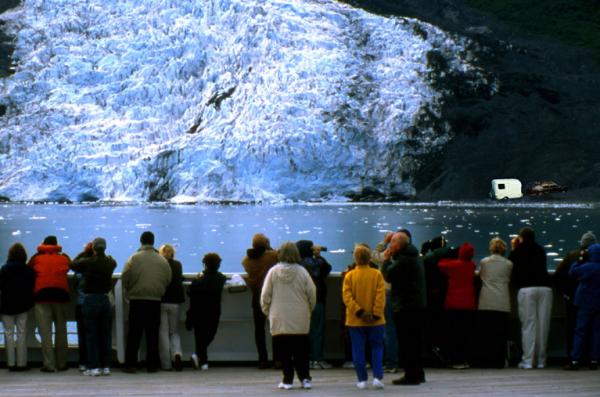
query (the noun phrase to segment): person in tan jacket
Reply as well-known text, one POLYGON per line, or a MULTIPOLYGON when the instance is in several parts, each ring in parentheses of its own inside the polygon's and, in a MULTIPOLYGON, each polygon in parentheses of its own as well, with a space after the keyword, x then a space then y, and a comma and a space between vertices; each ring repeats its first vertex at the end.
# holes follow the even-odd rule
POLYGON ((384 315, 385 301, 385 288, 383 276, 379 270, 370 267, 371 252, 367 246, 357 245, 354 250, 355 268, 345 275, 342 292, 343 301, 346 307, 346 326, 348 327, 352 343, 352 351, 354 366, 358 379, 357 388, 366 389, 368 376, 366 369, 365 354, 365 347, 367 340, 371 348, 373 375, 373 387, 380 389, 385 386, 382 382, 383 374, 384 329, 385 319, 384 315))
POLYGON ((158 253, 154 247, 154 234, 146 230, 140 237, 141 246, 139 250, 129 258, 123 271, 121 280, 126 296, 129 300, 129 332, 127 337, 124 372, 132 373, 136 371, 138 351, 143 332, 146 337, 146 362, 148 372, 156 372, 160 365, 158 346, 159 342, 159 336, 161 299, 171 280, 171 270, 168 261, 158 253))
POLYGON ((311 389, 311 379, 309 371, 309 332, 311 313, 316 304, 316 288, 306 269, 299 265, 300 255, 297 246, 292 242, 286 242, 280 248, 278 252, 279 263, 270 269, 266 276, 261 295, 261 307, 264 314, 269 318, 274 347, 283 365, 283 380, 278 387, 287 390, 292 388, 295 369, 304 389, 311 389))

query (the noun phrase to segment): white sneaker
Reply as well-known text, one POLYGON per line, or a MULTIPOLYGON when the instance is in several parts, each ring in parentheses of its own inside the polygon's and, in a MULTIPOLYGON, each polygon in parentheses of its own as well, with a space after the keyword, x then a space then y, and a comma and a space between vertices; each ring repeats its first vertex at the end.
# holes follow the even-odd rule
POLYGON ((107 368, 103 368, 102 373, 103 376, 107 376, 111 375, 111 372, 110 368, 106 367, 107 368))
POLYGON ((82 372, 86 371, 87 369, 88 368, 84 365, 79 365, 79 371, 82 372))
POLYGON ((545 368, 545 364, 537 364, 536 368, 539 369, 543 369, 545 368))
POLYGON ((332 367, 332 365, 323 360, 315 362, 316 369, 331 369, 332 367))
POLYGON ((204 371, 208 370, 209 367, 207 363, 203 364, 200 367, 201 370, 204 371))
POLYGON ((278 389, 289 390, 293 388, 293 385, 291 384, 286 384, 282 382, 278 385, 278 389))
POLYGON ((99 368, 95 368, 93 369, 89 369, 83 372, 83 375, 88 376, 100 376, 101 374, 100 370, 99 368))
POLYGON ((362 390, 367 388, 367 382, 365 381, 361 381, 356 384, 357 388, 362 390))
POLYGON ((354 367, 354 365, 352 361, 348 361, 344 362, 344 363, 342 367, 346 369, 353 369, 354 367))
POLYGON ((531 364, 523 363, 525 362, 521 362, 518 364, 518 368, 523 369, 532 369, 532 365, 531 364))
POLYGON ((195 369, 199 369, 200 365, 199 366, 199 361, 197 356, 194 352, 191 356, 191 360, 193 368, 195 369))
POLYGON ((311 389, 312 387, 311 381, 309 379, 306 379, 302 380, 302 388, 305 389, 311 389))
POLYGON ((384 384, 380 379, 374 378, 372 384, 375 389, 382 389, 384 388, 384 384))

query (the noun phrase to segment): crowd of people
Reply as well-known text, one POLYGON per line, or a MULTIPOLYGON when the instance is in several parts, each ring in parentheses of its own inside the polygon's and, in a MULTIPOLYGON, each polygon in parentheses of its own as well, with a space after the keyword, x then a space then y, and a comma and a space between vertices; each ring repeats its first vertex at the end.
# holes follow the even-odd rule
MULTIPOLYGON (((424 353, 442 365, 462 370, 474 365, 501 369, 508 365, 507 345, 513 288, 516 293, 516 307, 521 325, 521 354, 519 369, 545 368, 553 298, 544 249, 536 242, 533 228, 523 227, 509 245, 497 236, 489 241, 489 255, 480 261, 477 275, 473 246, 467 242, 458 247, 449 247, 442 236, 425 242, 419 252, 406 228, 389 234, 372 250, 366 243, 355 244, 352 263, 342 275, 343 324, 349 365, 355 369, 358 389, 368 388, 368 364, 372 369, 372 387, 382 389, 384 373, 396 373, 401 365, 404 375, 391 382, 396 385, 417 385, 426 382, 423 360, 424 353)), ((25 247, 19 242, 10 247, 6 264, 0 269, 0 312, 5 331, 7 365, 10 371, 28 370, 26 337, 28 313, 32 308, 39 333, 43 360, 42 373, 67 370, 67 335, 66 322, 70 296, 67 272, 74 271, 80 371, 89 376, 111 375, 112 340, 112 311, 111 294, 116 261, 106 253, 107 241, 99 237, 88 243, 73 261, 64 253, 55 236, 47 236, 29 261, 25 247)), ((304 389, 312 388, 310 370, 332 368, 323 355, 328 277, 332 267, 320 253, 323 248, 308 240, 285 242, 275 251, 266 235, 256 233, 242 263, 250 291, 259 368, 266 369, 276 363, 284 373, 279 389, 292 389, 295 373, 304 389), (268 322, 272 340, 273 361, 269 360, 265 329, 268 322)), ((175 259, 175 248, 167 243, 156 250, 153 233, 146 231, 140 236, 140 248, 127 260, 121 277, 124 295, 129 305, 124 372, 133 373, 139 370, 139 349, 143 334, 146 340, 145 363, 147 372, 183 370, 183 358, 178 322, 185 299, 182 264, 175 259)), ((600 247, 593 232, 586 232, 576 250, 568 253, 556 269, 555 287, 565 300, 567 319, 568 370, 578 370, 584 361, 592 369, 597 369, 600 352, 600 247)), ((214 252, 203 256, 203 269, 188 287, 189 305, 185 317, 185 328, 194 333, 195 349, 190 361, 196 369, 208 370, 208 347, 217 333, 221 312, 221 296, 227 277, 219 272, 221 258, 214 252)))

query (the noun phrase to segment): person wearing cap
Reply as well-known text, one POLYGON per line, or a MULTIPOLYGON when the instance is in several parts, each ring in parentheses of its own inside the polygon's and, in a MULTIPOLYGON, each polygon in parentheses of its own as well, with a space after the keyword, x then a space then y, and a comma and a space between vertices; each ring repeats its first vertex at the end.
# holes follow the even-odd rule
POLYGON ((536 242, 534 230, 529 227, 524 227, 519 231, 517 247, 509 254, 509 259, 513 264, 512 283, 517 290, 517 300, 519 317, 521 324, 522 348, 523 352, 521 361, 518 366, 520 369, 544 368, 546 364, 546 353, 551 317, 552 303, 553 297, 549 282, 546 260, 546 254, 542 246, 536 242))
POLYGON ((129 302, 129 316, 128 320, 129 330, 126 343, 125 362, 124 372, 135 373, 138 362, 138 352, 143 333, 146 337, 146 363, 148 372, 156 372, 160 366, 160 361, 158 347, 161 310, 161 300, 171 280, 172 275, 168 261, 158 253, 154 246, 154 233, 145 230, 140 237, 141 248, 126 261, 121 280, 125 295, 129 302))
POLYGON ((83 373, 90 376, 110 375, 110 363, 112 347, 112 310, 108 295, 113 286, 112 279, 113 272, 116 267, 116 262, 112 257, 105 254, 106 246, 106 240, 98 236, 90 243, 94 255, 90 256, 85 252, 81 253, 70 265, 71 269, 83 275, 83 290, 84 296, 82 308, 86 341, 87 370, 83 373))
POLYGON ((43 362, 42 372, 51 372, 67 370, 67 353, 68 347, 66 321, 70 298, 67 274, 69 270, 70 258, 62 252, 62 247, 58 244, 56 236, 51 236, 46 237, 37 248, 37 253, 31 257, 28 265, 35 271, 36 275, 34 290, 34 312, 41 339, 43 362), (53 323, 55 332, 55 342, 53 347, 52 329, 53 323))
POLYGON ((595 234, 591 231, 587 231, 581 237, 579 244, 579 248, 568 252, 556 268, 554 278, 557 292, 562 295, 565 304, 566 324, 566 343, 568 362, 572 361, 571 353, 573 346, 574 335, 577 316, 577 307, 574 303, 575 295, 578 283, 577 280, 570 276, 569 272, 574 264, 587 262, 587 249, 590 245, 598 243, 595 234))
POLYGON ((263 233, 258 233, 253 236, 252 243, 252 248, 247 250, 247 255, 242 259, 242 264, 247 274, 246 282, 252 293, 252 307, 254 323, 254 333, 255 343, 258 354, 259 368, 264 369, 269 368, 265 331, 266 317, 260 306, 260 299, 265 277, 270 268, 274 266, 277 262, 277 252, 271 248, 269 239, 263 233))

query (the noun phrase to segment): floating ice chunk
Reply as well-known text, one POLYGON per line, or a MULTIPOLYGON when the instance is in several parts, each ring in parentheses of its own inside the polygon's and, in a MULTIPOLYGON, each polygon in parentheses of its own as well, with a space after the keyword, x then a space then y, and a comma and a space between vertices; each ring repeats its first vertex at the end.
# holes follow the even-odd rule
MULTIPOLYGON (((141 229, 147 229, 151 227, 153 225, 146 223, 139 223, 135 225, 136 228, 141 229)), ((133 234, 133 231, 132 232, 133 234)))
POLYGON ((296 232, 300 235, 306 234, 310 233, 310 230, 304 230, 296 232))
POLYGON ((338 249, 334 250, 330 250, 329 253, 334 254, 342 254, 346 252, 346 250, 344 249, 338 249))
POLYGON ((44 220, 48 218, 44 216, 34 216, 36 215, 29 217, 29 220, 44 220))
POLYGON ((549 257, 555 257, 560 255, 556 252, 548 252, 547 255, 549 257))
POLYGON ((15 230, 17 231, 13 231, 12 234, 13 236, 17 236, 21 235, 21 231, 19 230, 15 230))

